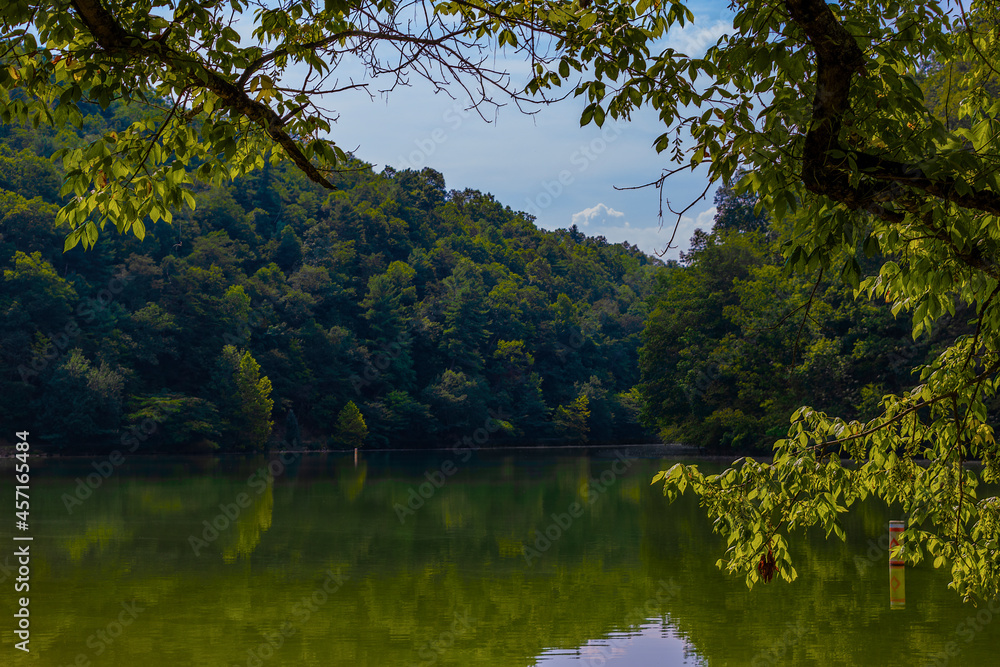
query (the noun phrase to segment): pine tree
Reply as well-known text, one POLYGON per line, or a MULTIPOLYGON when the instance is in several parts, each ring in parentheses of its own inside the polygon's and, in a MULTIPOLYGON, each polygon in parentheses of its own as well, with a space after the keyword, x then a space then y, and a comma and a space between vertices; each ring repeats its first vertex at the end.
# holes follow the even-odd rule
POLYGON ((351 448, 357 448, 363 445, 368 433, 368 428, 361 413, 353 401, 349 401, 339 413, 335 430, 332 440, 335 444, 351 448))

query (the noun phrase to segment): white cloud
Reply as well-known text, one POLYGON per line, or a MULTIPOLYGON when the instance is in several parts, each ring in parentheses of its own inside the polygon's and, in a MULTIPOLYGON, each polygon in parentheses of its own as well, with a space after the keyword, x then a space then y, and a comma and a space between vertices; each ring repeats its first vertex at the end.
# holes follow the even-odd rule
POLYGON ((696 220, 699 226, 703 225, 707 227, 714 225, 714 219, 717 214, 717 207, 714 206, 699 213, 696 220))
MULTIPOLYGON (((596 236, 604 236, 609 242, 616 243, 628 242, 635 245, 648 254, 660 256, 666 247, 674 230, 674 220, 665 219, 662 227, 658 224, 647 226, 634 226, 627 221, 611 221, 606 217, 594 225, 587 227, 586 234, 596 236)), ((664 260, 678 259, 681 251, 688 248, 688 241, 698 227, 708 232, 711 228, 717 207, 712 207, 699 213, 694 217, 682 216, 673 240, 674 247, 660 257, 664 260)), ((578 225, 577 216, 597 210, 605 205, 598 205, 574 215, 574 223, 578 225)), ((616 218, 624 217, 624 213, 607 209, 614 212, 616 218)))
MULTIPOLYGON (((572 224, 577 226, 588 227, 592 221, 598 221, 598 224, 609 218, 623 218, 625 214, 607 206, 603 203, 599 203, 594 206, 572 214, 572 224)), ((625 226, 629 225, 626 221, 625 226)))
POLYGON ((606 226, 596 229, 588 229, 588 234, 604 236, 610 243, 620 243, 627 242, 638 247, 646 253, 654 256, 661 252, 666 245, 669 236, 666 228, 661 230, 658 225, 646 227, 633 227, 627 221, 624 225, 606 226))
POLYGON ((695 22, 686 24, 683 28, 674 28, 669 31, 666 38, 666 45, 691 57, 699 57, 703 56, 708 47, 714 45, 722 35, 733 32, 732 21, 718 20, 707 26, 698 25, 697 18, 695 22))
MULTIPOLYGON (((680 251, 688 248, 690 239, 696 229, 701 229, 706 232, 711 230, 717 210, 714 206, 699 213, 693 218, 689 216, 682 216, 672 245, 680 247, 671 249, 664 257, 664 259, 678 259, 680 251)), ((673 231, 672 226, 667 232, 666 238, 663 242, 663 246, 669 238, 669 233, 673 231)))

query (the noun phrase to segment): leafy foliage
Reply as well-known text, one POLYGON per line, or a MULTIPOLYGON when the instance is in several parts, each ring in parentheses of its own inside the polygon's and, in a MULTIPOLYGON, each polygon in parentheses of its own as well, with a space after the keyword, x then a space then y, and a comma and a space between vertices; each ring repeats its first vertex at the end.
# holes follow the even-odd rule
MULTIPOLYGON (((784 533, 813 524, 839 535, 839 514, 869 493, 897 503, 908 519, 906 559, 913 564, 930 555, 936 565, 951 567, 954 588, 966 598, 994 598, 1000 591, 1000 526, 995 495, 979 495, 979 484, 998 480, 998 447, 987 415, 1000 381, 1000 309, 995 298, 1000 289, 1000 178, 1000 103, 993 94, 1000 43, 996 38, 997 5, 984 1, 947 9, 938 2, 891 2, 828 4, 823 0, 753 0, 736 4, 732 31, 698 59, 668 49, 651 54, 650 34, 609 8, 592 32, 567 34, 565 63, 593 62, 594 78, 575 89, 589 100, 583 123, 626 117, 641 104, 656 109, 667 128, 655 144, 678 165, 656 181, 704 164, 710 179, 732 185, 739 169, 747 171, 738 191, 755 193, 770 216, 787 231, 780 251, 786 267, 802 275, 840 277, 856 294, 910 315, 915 341, 965 311, 974 317, 971 333, 955 332, 906 389, 874 398, 864 415, 836 417, 812 406, 795 411, 785 437, 776 440, 772 464, 745 459, 720 475, 703 475, 694 468, 677 468, 659 477, 669 494, 690 486, 700 496, 730 545, 722 565, 755 581, 760 558, 773 553, 780 576, 793 579, 784 533), (951 72, 957 64, 965 80, 979 85, 956 87, 929 102, 919 84, 933 62, 951 72), (960 98, 954 113, 948 95, 960 98), (965 465, 981 459, 983 470, 965 465), (864 255, 877 261, 863 267, 864 255)), ((719 415, 723 428, 737 429, 743 415, 719 415)), ((661 390, 664 402, 677 399, 661 390)))
MULTIPOLYGON (((422 77, 438 90, 460 89, 481 114, 510 100, 520 105, 536 102, 492 56, 508 47, 541 71, 559 55, 551 40, 568 31, 587 31, 599 17, 579 5, 536 0, 490 4, 444 0, 322 2, 295 0, 271 6, 242 0, 177 2, 164 0, 124 3, 78 0, 65 7, 25 2, 6 3, 0 11, 4 52, 0 66, 0 123, 84 127, 94 108, 120 107, 113 126, 91 134, 83 145, 59 146, 56 153, 63 166, 62 206, 57 220, 71 227, 65 247, 92 247, 107 224, 142 239, 151 223, 172 220, 181 207, 195 207, 194 183, 220 185, 286 159, 324 188, 334 188, 336 171, 352 168, 347 153, 330 137, 337 115, 326 110, 325 96, 383 93, 422 77), (344 69, 365 71, 364 82, 340 83, 344 69), (249 33, 239 34, 233 23, 247 24, 249 33)), ((628 1, 615 6, 624 17, 636 14, 628 1)), ((290 241, 278 265, 295 249, 290 241)), ((640 2, 645 13, 653 15, 650 3, 640 2)), ((553 71, 545 81, 560 81, 553 71)))
MULTIPOLYGON (((768 451, 775 440, 786 433, 788 415, 805 402, 852 420, 876 409, 885 393, 903 391, 913 381, 913 367, 933 360, 946 343, 960 333, 972 333, 962 312, 942 322, 932 335, 913 341, 909 327, 879 305, 854 298, 853 290, 839 279, 786 273, 782 267, 780 232, 766 227, 764 232, 739 232, 717 225, 710 233, 697 230, 683 266, 664 269, 652 301, 640 356, 644 420, 658 430, 664 441, 680 441, 715 451, 768 451)), ((745 210, 720 211, 716 217, 752 215, 755 201, 744 202, 745 210)), ((866 267, 878 260, 864 259, 866 267)))
POLYGON ((556 410, 554 417, 557 431, 570 434, 581 441, 586 443, 589 430, 588 421, 590 417, 589 398, 586 394, 582 394, 568 404, 559 406, 556 410))

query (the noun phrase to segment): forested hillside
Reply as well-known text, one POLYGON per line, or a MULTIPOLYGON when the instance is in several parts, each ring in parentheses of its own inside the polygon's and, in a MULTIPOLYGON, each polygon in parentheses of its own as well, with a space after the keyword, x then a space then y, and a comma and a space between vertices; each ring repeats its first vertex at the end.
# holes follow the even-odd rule
POLYGON ((50 131, 11 126, 0 127, 0 379, 0 421, 27 430, 54 449, 69 451, 121 443, 154 451, 249 449, 284 443, 349 447, 362 439, 369 447, 448 445, 466 437, 478 444, 642 440, 651 437, 638 423, 638 347, 657 270, 663 265, 633 247, 586 236, 576 230, 540 231, 527 216, 478 191, 448 191, 443 176, 433 170, 375 173, 361 162, 336 177, 339 190, 332 195, 292 168, 268 167, 230 186, 195 192, 195 212, 174 215, 169 224, 146 220, 146 239, 117 235, 89 250, 62 251, 67 229, 55 227, 61 175, 47 158, 55 151, 132 122, 114 105, 105 112, 94 106, 81 129, 50 131))

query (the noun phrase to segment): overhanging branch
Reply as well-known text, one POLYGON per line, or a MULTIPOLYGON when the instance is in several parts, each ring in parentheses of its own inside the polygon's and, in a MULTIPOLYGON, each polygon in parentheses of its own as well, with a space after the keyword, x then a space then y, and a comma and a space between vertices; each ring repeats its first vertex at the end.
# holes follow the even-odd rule
POLYGON ((864 72, 867 59, 854 37, 842 26, 824 0, 785 0, 785 5, 793 22, 801 27, 816 54, 816 90, 812 107, 812 121, 805 137, 801 171, 802 182, 809 191, 830 197, 853 210, 866 210, 892 222, 901 222, 903 214, 885 207, 883 203, 895 200, 907 188, 961 207, 1000 215, 1000 193, 987 189, 970 189, 960 194, 956 188, 956 178, 929 178, 918 165, 890 160, 874 154, 854 151, 841 145, 840 135, 845 115, 850 112, 850 91, 855 75, 864 72), (843 158, 833 158, 830 151, 850 152, 863 176, 854 184, 843 158))
POLYGON ((251 98, 246 91, 198 61, 192 61, 189 56, 174 51, 161 42, 156 42, 144 36, 130 34, 98 0, 72 0, 72 4, 81 20, 105 52, 157 61, 174 72, 182 73, 192 87, 203 87, 214 93, 219 99, 221 105, 248 119, 263 129, 275 142, 281 146, 296 165, 313 181, 329 189, 336 188, 304 154, 298 144, 288 133, 281 129, 284 124, 282 118, 273 109, 251 98))

